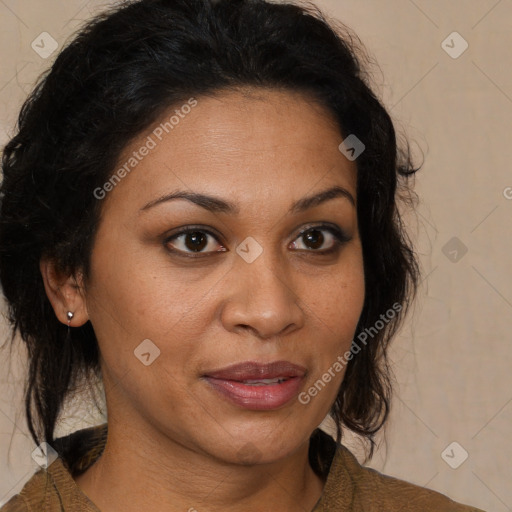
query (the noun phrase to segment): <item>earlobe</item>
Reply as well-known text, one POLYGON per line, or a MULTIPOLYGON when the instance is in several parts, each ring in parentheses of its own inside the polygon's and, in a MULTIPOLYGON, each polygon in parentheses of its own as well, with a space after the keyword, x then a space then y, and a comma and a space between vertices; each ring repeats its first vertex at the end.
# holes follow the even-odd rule
POLYGON ((65 275, 58 270, 53 260, 45 259, 41 259, 40 264, 40 269, 46 293, 49 300, 57 317, 61 323, 68 325, 68 320, 70 326, 75 327, 81 326, 88 321, 88 316, 86 304, 81 278, 79 276, 79 283, 74 275, 65 275), (68 311, 73 314, 71 320, 69 320, 68 311))

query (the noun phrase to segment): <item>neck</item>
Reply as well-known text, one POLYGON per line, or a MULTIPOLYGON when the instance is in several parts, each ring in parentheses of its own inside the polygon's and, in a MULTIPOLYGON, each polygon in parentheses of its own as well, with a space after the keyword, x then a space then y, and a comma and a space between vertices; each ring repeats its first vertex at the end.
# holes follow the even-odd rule
POLYGON ((313 472, 308 459, 309 441, 303 444, 289 456, 284 459, 270 463, 251 465, 233 464, 213 458, 206 453, 195 451, 163 435, 157 437, 140 435, 141 430, 132 423, 114 421, 109 418, 107 441, 102 455, 86 472, 74 479, 81 489, 102 512, 151 510, 155 512, 212 511, 232 512, 242 510, 249 512, 261 512, 263 503, 272 504, 272 508, 283 512, 312 511, 322 493, 324 481, 313 472))

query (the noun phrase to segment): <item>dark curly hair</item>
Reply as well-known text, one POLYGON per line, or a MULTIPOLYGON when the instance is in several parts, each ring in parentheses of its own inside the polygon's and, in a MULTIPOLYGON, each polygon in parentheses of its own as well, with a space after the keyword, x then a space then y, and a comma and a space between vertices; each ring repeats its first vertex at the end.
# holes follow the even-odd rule
POLYGON ((363 250, 366 296, 355 335, 374 325, 396 302, 403 306, 348 364, 343 381, 330 413, 337 425, 337 440, 341 441, 343 425, 370 441, 370 459, 375 445, 374 436, 385 422, 389 412, 392 382, 386 351, 418 289, 419 265, 397 208, 400 201, 410 204, 415 195, 408 181, 415 172, 408 143, 399 146, 391 117, 371 89, 368 69, 371 61, 357 37, 343 23, 328 21, 314 4, 271 3, 265 0, 143 0, 124 2, 89 21, 59 54, 51 68, 43 74, 21 109, 16 133, 3 149, 0 224, 0 282, 7 300, 13 340, 18 331, 28 350, 29 369, 25 392, 25 409, 29 430, 36 444, 54 441, 55 425, 64 403, 80 377, 100 376, 99 349, 91 322, 71 330, 72 343, 64 343, 68 327, 58 321, 45 292, 39 264, 42 257, 51 258, 66 275, 81 273, 87 283, 90 257, 103 203, 92 193, 110 178, 122 150, 172 106, 190 98, 249 86, 300 92, 313 98, 334 116, 344 137, 353 133, 365 144, 365 150, 357 159, 357 214, 363 250))

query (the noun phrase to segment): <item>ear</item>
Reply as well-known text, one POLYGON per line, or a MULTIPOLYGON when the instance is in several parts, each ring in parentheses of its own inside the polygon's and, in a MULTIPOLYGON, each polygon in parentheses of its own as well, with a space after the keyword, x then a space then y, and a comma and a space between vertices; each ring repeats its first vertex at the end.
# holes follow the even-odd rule
POLYGON ((55 313, 60 322, 66 325, 68 324, 67 312, 70 311, 74 314, 73 318, 70 322, 70 326, 77 327, 85 324, 88 320, 88 315, 83 285, 83 278, 81 273, 79 276, 67 276, 62 274, 57 268, 53 260, 41 259, 40 264, 40 269, 43 280, 46 293, 51 303, 55 313))

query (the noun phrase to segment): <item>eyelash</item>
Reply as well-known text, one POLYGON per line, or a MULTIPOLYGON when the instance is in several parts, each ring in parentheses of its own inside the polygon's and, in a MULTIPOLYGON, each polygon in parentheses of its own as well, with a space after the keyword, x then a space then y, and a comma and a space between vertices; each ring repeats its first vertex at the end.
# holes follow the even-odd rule
MULTIPOLYGON (((326 231, 333 235, 334 239, 334 243, 332 248, 323 251, 312 249, 300 249, 298 250, 322 256, 323 255, 329 255, 338 252, 343 245, 352 239, 346 233, 333 225, 323 224, 321 225, 309 226, 301 231, 295 239, 296 240, 311 231, 326 231)), ((198 226, 189 226, 174 234, 164 240, 164 245, 168 251, 181 257, 196 259, 214 255, 220 252, 227 252, 223 250, 204 252, 188 252, 177 249, 172 249, 167 246, 170 242, 182 236, 192 233, 203 233, 211 236, 220 244, 217 236, 209 230, 198 226)))

